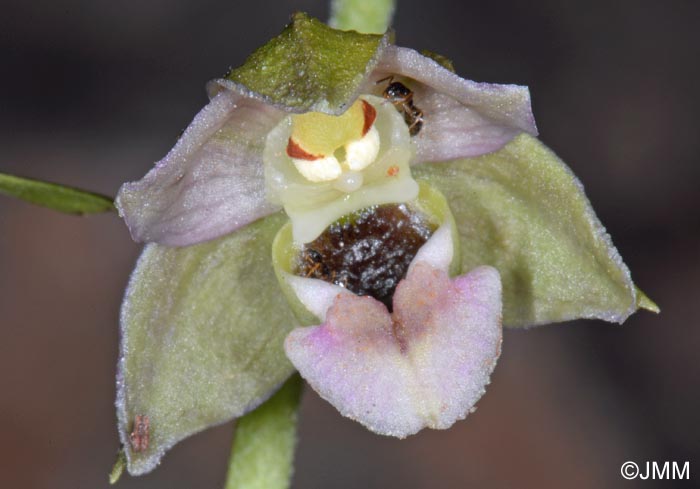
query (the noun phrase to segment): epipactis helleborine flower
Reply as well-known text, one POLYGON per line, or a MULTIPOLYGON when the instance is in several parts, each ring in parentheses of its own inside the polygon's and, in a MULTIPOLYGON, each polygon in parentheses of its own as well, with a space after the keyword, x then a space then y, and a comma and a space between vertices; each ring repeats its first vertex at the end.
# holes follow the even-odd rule
POLYGON ((148 243, 130 280, 121 314, 122 338, 117 405, 120 433, 132 475, 151 471, 169 447, 193 433, 244 414, 268 398, 295 369, 341 412, 380 434, 404 437, 425 427, 446 428, 469 413, 483 393, 500 352, 502 319, 506 326, 524 326, 584 317, 621 322, 639 307, 656 308, 634 285, 628 272, 570 170, 533 136, 537 136, 527 87, 476 83, 461 78, 432 58, 391 44, 387 37, 334 30, 300 13, 291 24, 243 65, 208 85, 211 102, 197 115, 170 153, 140 181, 123 185, 116 202, 135 240, 148 243), (136 416, 149 417, 149 443, 134 446, 129 439, 136 416))

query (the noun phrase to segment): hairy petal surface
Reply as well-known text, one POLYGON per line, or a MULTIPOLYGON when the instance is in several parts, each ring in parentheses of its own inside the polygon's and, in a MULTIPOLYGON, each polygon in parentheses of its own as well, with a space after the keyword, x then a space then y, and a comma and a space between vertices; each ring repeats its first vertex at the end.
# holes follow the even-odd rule
POLYGON ((424 165, 414 168, 414 174, 418 180, 424 179, 444 193, 449 202, 459 229, 463 271, 482 264, 492 265, 499 270, 503 282, 504 304, 504 325, 509 326, 527 326, 580 318, 596 318, 621 323, 640 306, 652 310, 651 301, 642 301, 643 294, 638 294, 627 268, 591 207, 581 184, 568 167, 537 139, 527 135, 521 135, 498 152, 476 158, 424 165))
POLYGON ((390 315, 385 306, 371 297, 339 294, 327 314, 324 325, 292 330, 285 343, 287 355, 311 386, 344 415, 359 422, 376 433, 404 438, 425 428, 445 429, 468 414, 483 393, 500 352, 501 336, 500 313, 500 281, 495 268, 482 267, 451 281, 445 272, 419 261, 399 285, 394 298, 394 314, 390 315))
POLYGON ((406 85, 414 92, 413 102, 423 113, 423 128, 413 139, 417 148, 416 163, 442 161, 452 159, 476 156, 497 150, 522 131, 536 136, 537 130, 531 108, 529 91, 525 86, 479 83, 461 78, 432 59, 411 49, 394 46, 388 46, 370 79, 371 85, 366 88, 376 92, 384 89, 388 81, 376 83, 387 76, 407 77, 406 85))
POLYGON ((118 368, 117 397, 118 426, 121 440, 125 447, 129 472, 134 475, 146 473, 155 467, 167 449, 189 435, 246 413, 264 401, 295 370, 283 354, 283 338, 296 324, 293 314, 278 287, 269 255, 273 238, 286 219, 283 215, 276 214, 245 227, 232 235, 203 244, 181 248, 167 248, 153 243, 146 247, 132 275, 121 311, 121 355, 118 368), (129 439, 136 415, 149 417, 150 439, 146 451, 134 451, 129 439))
POLYGON ((116 204, 136 241, 153 242, 171 246, 185 246, 222 236, 280 208, 266 201, 262 156, 266 135, 279 121, 283 113, 260 102, 226 89, 218 93, 198 114, 171 151, 140 181, 124 184, 117 197, 116 204))

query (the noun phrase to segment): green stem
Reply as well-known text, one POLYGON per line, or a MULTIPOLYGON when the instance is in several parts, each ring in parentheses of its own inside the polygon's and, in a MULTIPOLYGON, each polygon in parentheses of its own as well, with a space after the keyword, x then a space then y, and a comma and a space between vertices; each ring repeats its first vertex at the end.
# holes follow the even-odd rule
POLYGON ((0 173, 0 193, 15 197, 26 201, 62 212, 72 214, 86 214, 103 212, 115 210, 112 199, 108 197, 82 190, 57 184, 0 173))
POLYGON ((395 0, 331 0, 331 17, 329 23, 331 27, 343 30, 355 30, 362 33, 383 34, 390 25, 395 8, 395 0))
POLYGON ((293 470, 293 461, 296 438, 297 411, 301 395, 302 381, 300 375, 294 374, 275 395, 255 410, 239 419, 235 432, 225 489, 285 489, 289 487, 293 470))

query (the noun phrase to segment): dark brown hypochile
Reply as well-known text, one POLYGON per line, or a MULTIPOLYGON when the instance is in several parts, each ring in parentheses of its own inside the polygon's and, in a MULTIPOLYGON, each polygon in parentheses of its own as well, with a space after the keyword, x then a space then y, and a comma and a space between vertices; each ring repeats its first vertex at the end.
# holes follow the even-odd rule
POLYGON ((371 207, 355 213, 332 224, 315 240, 303 246, 297 261, 296 275, 320 279, 342 286, 358 295, 369 295, 385 304, 391 312, 393 294, 400 280, 404 278, 411 262, 418 250, 433 233, 437 226, 430 222, 427 217, 403 204, 390 204, 371 207))

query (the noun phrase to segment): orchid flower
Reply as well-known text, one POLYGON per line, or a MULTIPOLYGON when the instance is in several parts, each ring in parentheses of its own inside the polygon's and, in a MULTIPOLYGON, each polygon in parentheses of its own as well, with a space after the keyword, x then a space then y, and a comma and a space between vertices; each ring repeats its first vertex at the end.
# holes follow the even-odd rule
POLYGON ((483 393, 501 350, 502 326, 523 327, 578 318, 597 318, 620 323, 640 307, 655 310, 655 305, 635 287, 627 269, 585 197, 581 184, 561 160, 538 140, 527 87, 472 82, 456 75, 446 60, 392 44, 391 37, 337 30, 299 13, 281 34, 253 54, 243 66, 208 84, 209 100, 172 149, 142 180, 122 186, 116 204, 134 239, 147 244, 131 277, 122 308, 117 410, 129 471, 134 475, 152 471, 168 448, 191 434, 241 416, 262 404, 297 370, 312 387, 342 413, 381 435, 405 437, 425 428, 445 429, 471 412, 483 393))

